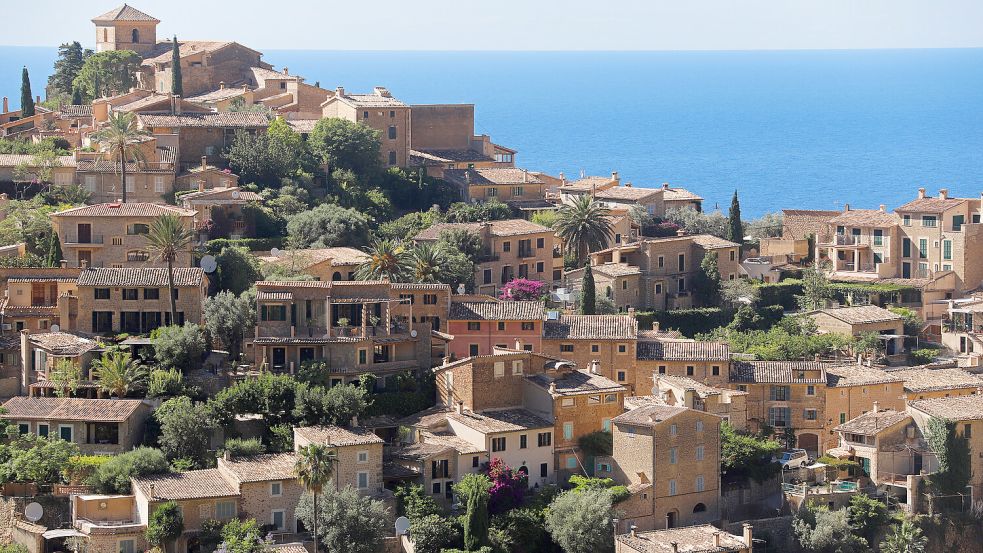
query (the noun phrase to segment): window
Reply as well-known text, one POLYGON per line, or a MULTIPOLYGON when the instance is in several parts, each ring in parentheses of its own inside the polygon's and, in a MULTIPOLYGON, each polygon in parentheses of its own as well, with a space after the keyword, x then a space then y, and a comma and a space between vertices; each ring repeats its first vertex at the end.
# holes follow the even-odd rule
POLYGON ((271 512, 271 524, 275 530, 285 530, 285 510, 275 510, 271 512))
POLYGON ((813 396, 815 395, 815 386, 813 385, 809 385, 808 387, 807 385, 806 395, 813 396))
POLYGON ((561 407, 573 407, 575 403, 575 402, 574 398, 562 398, 561 401, 561 407))
POLYGON ((681 293, 686 291, 685 278, 679 278, 677 284, 677 291, 681 293))
POLYGON ((704 491, 704 478, 701 474, 696 477, 695 484, 695 491, 700 492, 704 491))
POLYGON ((677 492, 676 481, 675 479, 670 479, 668 485, 669 483, 669 495, 672 496, 676 495, 677 492))
POLYGON ((479 458, 478 456, 474 456, 472 459, 472 467, 475 468, 479 467, 479 458))
POLYGON ((804 420, 813 421, 817 420, 817 409, 805 409, 803 415, 804 420))
POLYGON ((533 322, 522 322, 521 325, 521 329, 524 331, 534 331, 535 329, 535 323, 533 322))
POLYGON ((923 215, 922 218, 922 226, 924 227, 935 228, 937 225, 937 219, 935 216, 923 215))
POLYGON ((536 265, 536 272, 539 273, 543 273, 545 270, 545 266, 544 262, 537 262, 536 265))
POLYGON ((705 447, 702 445, 698 445, 696 448, 695 453, 695 457, 697 461, 701 461, 704 460, 705 452, 705 447))
POLYGON ((673 447, 669 449, 669 464, 677 464, 678 449, 675 447, 673 447))
POLYGON ((432 485, 432 493, 435 495, 439 495, 441 492, 441 483, 439 482, 434 482, 432 485))
POLYGON ((686 368, 686 372, 687 376, 694 376, 695 370, 694 366, 687 366, 686 368))
POLYGON ((498 190, 495 188, 487 188, 486 187, 485 192, 486 197, 496 197, 498 194, 498 190))
POLYGON ((719 376, 720 374, 720 367, 718 366, 712 366, 712 375, 715 376, 719 376))
POLYGON ((472 331, 480 331, 481 327, 481 323, 479 322, 468 322, 467 325, 467 330, 472 331))
POLYGON ((131 175, 127 175, 125 180, 126 192, 135 192, 135 177, 131 175))
POLYGON ((397 163, 397 155, 395 151, 389 151, 388 157, 388 161, 390 165, 396 165, 397 163))
POLYGON ((160 290, 156 288, 143 288, 143 296, 145 300, 159 300, 160 290))
POLYGON ((943 250, 943 259, 948 260, 952 259, 952 240, 942 240, 943 250))
POLYGON ((369 117, 369 112, 367 111, 363 111, 363 119, 368 119, 369 117))
POLYGON ((972 428, 971 424, 968 423, 964 425, 963 438, 967 439, 971 439, 972 437, 972 428))
POLYGON ((540 476, 545 479, 548 475, 548 463, 541 463, 540 468, 540 476))
POLYGON ((733 250, 732 249, 729 253, 730 262, 731 261, 735 261, 736 252, 733 250))
POLYGON ((628 436, 628 438, 634 438, 635 436, 635 427, 631 426, 627 426, 626 432, 628 436))
POLYGON ((523 375, 523 360, 515 360, 512 364, 512 375, 523 375))
POLYGON ((577 465, 577 461, 576 457, 571 455, 567 457, 566 462, 566 468, 569 469, 576 469, 577 465))
POLYGON ((626 380, 626 372, 624 371, 617 371, 617 380, 622 382, 626 380))
POLYGON ((618 347, 618 353, 626 353, 627 349, 627 346, 624 344, 619 344, 618 347))
POLYGON ((361 464, 368 463, 368 458, 369 456, 368 451, 359 451, 357 454, 357 462, 361 464))
POLYGON ((492 438, 492 451, 495 452, 506 451, 506 437, 498 437, 496 438, 492 438))
POLYGON ((599 351, 599 345, 597 344, 591 344, 591 352, 594 353, 598 353, 599 351))
POLYGON ((505 362, 496 362, 494 365, 494 374, 493 372, 495 378, 499 378, 504 377, 505 371, 505 362))
POLYGON ((676 436, 678 432, 678 428, 676 424, 672 424, 671 426, 670 424, 670 436, 676 436))
POLYGON ((572 422, 565 422, 563 425, 563 430, 564 440, 569 441, 573 439, 573 430, 574 430, 572 422))
POLYGON ((113 332, 113 312, 103 311, 92 311, 92 331, 96 333, 113 332))
POLYGON ((215 506, 215 514, 217 519, 222 520, 227 520, 233 518, 235 515, 235 501, 218 501, 215 506))
POLYGON ((541 249, 545 247, 545 238, 537 238, 536 245, 536 247, 541 249))
POLYGON ((390 125, 388 128, 388 138, 391 139, 396 139, 397 137, 397 127, 394 125, 390 125))
POLYGON ((135 553, 135 540, 131 539, 127 539, 125 540, 119 540, 118 545, 119 553, 135 553))
POLYGON ((164 178, 161 176, 155 176, 155 193, 164 193, 164 178))
POLYGON ((768 423, 770 426, 784 428, 789 426, 790 420, 790 409, 786 407, 770 407, 768 410, 768 423))
POLYGON ((704 430, 704 424, 702 420, 697 420, 695 426, 696 432, 703 432, 704 430))
POLYGON ((358 352, 358 363, 362 365, 367 364, 367 349, 359 349, 358 352))
POLYGON ((497 324, 498 331, 505 331, 506 329, 506 322, 503 321, 499 321, 497 324))
POLYGON ((274 497, 282 496, 282 482, 271 482, 270 487, 270 495, 274 497))
POLYGON ((261 321, 286 321, 286 306, 282 305, 262 305, 260 310, 261 312, 261 321))
POLYGON ((511 250, 511 242, 507 241, 506 241, 502 243, 502 251, 505 252, 510 252, 511 250))
POLYGON ((29 423, 23 422, 22 423, 18 423, 18 429, 20 434, 26 434, 30 432, 30 427, 29 423))
POLYGON ((560 347, 560 351, 563 353, 570 353, 574 352, 574 345, 572 344, 561 344, 560 347))
POLYGON ((477 344, 469 344, 469 355, 473 357, 479 355, 479 345, 477 344))
POLYGON ((551 432, 542 432, 537 434, 537 447, 546 447, 551 446, 551 432))
POLYGON ((141 223, 135 223, 127 226, 127 235, 144 235, 149 233, 149 225, 141 223))
POLYGON ((780 386, 772 385, 770 388, 770 401, 789 401, 791 394, 791 386, 780 386))
POLYGON ((437 305, 437 294, 423 294, 423 305, 437 305))
POLYGON ((514 197, 519 196, 523 196, 524 192, 524 188, 521 186, 514 186, 511 190, 511 195, 514 197))
POLYGON ((357 487, 360 489, 367 489, 369 486, 369 472, 357 472, 357 487))
POLYGON ((521 435, 520 436, 520 443, 519 448, 522 449, 526 449, 527 447, 527 435, 523 434, 521 435))
POLYGON ((603 419, 602 420, 602 430, 605 432, 611 432, 611 421, 609 418, 605 418, 603 419))
POLYGON ((920 238, 918 246, 919 256, 920 259, 926 259, 927 255, 928 243, 926 238, 920 238))
POLYGON ((37 427, 37 435, 41 437, 45 437, 45 438, 49 436, 49 425, 45 423, 39 423, 37 427))
POLYGON ((685 254, 679 254, 678 257, 678 271, 682 272, 683 271, 685 270, 685 254))
POLYGON ((138 289, 122 289, 122 300, 133 301, 138 300, 138 289))
POLYGON ((660 365, 658 368, 659 375, 660 374, 666 374, 667 367, 664 365, 660 365))
POLYGON ((588 405, 597 405, 601 403, 601 399, 600 395, 589 395, 588 398, 588 405))
POLYGON ((628 284, 627 280, 623 280, 622 283, 622 288, 623 290, 627 290, 628 286, 628 284))
POLYGON ((902 220, 903 218, 903 226, 911 226, 911 216, 906 214, 907 215, 903 215, 902 220))
POLYGON ((149 252, 141 250, 133 250, 127 252, 127 261, 136 262, 149 260, 150 256, 149 252))
POLYGON ((94 288, 94 299, 99 300, 106 300, 110 299, 110 288, 94 288))
POLYGON ((659 268, 663 268, 664 266, 664 256, 658 256, 657 261, 657 265, 659 268))

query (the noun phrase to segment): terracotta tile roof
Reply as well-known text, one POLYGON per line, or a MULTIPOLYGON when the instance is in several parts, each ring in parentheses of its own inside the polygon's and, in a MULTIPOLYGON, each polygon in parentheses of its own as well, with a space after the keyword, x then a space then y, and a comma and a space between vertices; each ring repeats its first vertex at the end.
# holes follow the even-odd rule
MULTIPOLYGON (((179 55, 181 58, 206 52, 215 52, 230 46, 235 45, 260 55, 260 52, 231 41, 200 41, 192 40, 190 41, 179 41, 179 55)), ((173 45, 171 41, 158 42, 154 50, 143 61, 143 65, 151 65, 156 63, 167 64, 171 63, 173 45)))
POLYGON ((472 149, 423 149, 419 150, 410 150, 411 159, 420 164, 425 164, 430 163, 441 164, 457 162, 489 162, 494 161, 492 157, 487 156, 480 152, 472 149))
POLYGON ((59 112, 62 118, 77 118, 92 117, 92 108, 91 104, 87 104, 77 105, 72 104, 68 105, 64 105, 59 108, 59 112))
POLYGON ((599 188, 610 184, 614 182, 611 176, 586 176, 578 180, 569 182, 561 186, 561 191, 566 191, 563 189, 576 189, 579 191, 584 191, 589 190, 596 186, 599 188))
POLYGON ((811 312, 814 313, 823 313, 843 322, 852 325, 896 321, 902 321, 901 316, 887 309, 874 305, 865 305, 860 306, 829 308, 811 312))
MULTIPOLYGON (((65 275, 66 274, 60 272, 54 275, 48 276, 43 274, 27 276, 11 276, 7 278, 7 282, 23 282, 28 283, 39 282, 61 282, 66 283, 75 282, 78 277, 65 275)), ((39 271, 44 271, 44 268, 38 268, 39 271)), ((82 270, 78 270, 79 273, 82 270)))
POLYGON ((857 434, 868 435, 875 435, 880 431, 910 419, 908 413, 904 411, 897 411, 890 409, 885 409, 875 413, 872 411, 865 413, 834 428, 835 431, 857 434))
POLYGON ((121 21, 143 21, 147 22, 160 23, 159 20, 126 4, 122 5, 90 20, 95 23, 121 21))
MULTIPOLYGON (((168 287, 168 281, 167 268, 90 268, 82 271, 78 279, 78 286, 138 287, 168 287)), ((185 268, 174 268, 173 273, 174 286, 200 286, 204 279, 204 271, 197 267, 189 267, 185 268)))
POLYGON ((171 97, 169 94, 153 93, 148 96, 142 98, 138 98, 124 104, 114 105, 113 111, 130 112, 138 111, 157 104, 164 104, 165 108, 163 111, 171 111, 171 97))
POLYGON ((797 209, 783 209, 782 211, 783 215, 798 216, 832 217, 835 217, 841 214, 842 212, 835 210, 819 210, 797 209))
POLYGON ((442 426, 446 424, 446 416, 451 410, 439 404, 429 408, 407 416, 396 421, 398 426, 429 428, 433 429, 442 426))
POLYGON ((227 87, 223 88, 217 89, 211 91, 186 98, 188 101, 196 103, 216 102, 222 100, 233 98, 244 95, 246 91, 242 88, 238 87, 227 87))
POLYGON ((554 427, 552 423, 525 409, 519 408, 477 412, 466 411, 460 414, 451 410, 446 416, 449 420, 457 422, 484 434, 492 433, 509 432, 554 427))
POLYGON ((417 291, 446 291, 450 292, 450 284, 432 283, 392 283, 391 288, 394 290, 417 291))
POLYGON ((615 278, 620 277, 641 274, 641 269, 637 266, 630 265, 627 263, 604 263, 600 265, 592 265, 590 271, 615 278))
POLYGON ((702 201, 703 198, 692 192, 682 188, 671 188, 663 188, 663 197, 664 201, 702 201))
POLYGON ((637 338, 638 327, 637 319, 629 315, 561 315, 558 320, 547 320, 544 324, 544 339, 595 340, 633 340, 637 338))
POLYGON ((63 217, 157 217, 167 214, 183 217, 193 217, 197 212, 173 206, 159 204, 134 202, 126 203, 106 203, 82 206, 68 209, 52 214, 52 216, 63 217))
POLYGON ((538 301, 502 301, 498 302, 451 302, 449 320, 462 320, 479 321, 483 320, 496 321, 507 321, 511 320, 526 321, 543 320, 545 313, 543 303, 538 301))
POLYGON ((395 458, 417 461, 422 461, 437 456, 444 455, 450 451, 456 450, 445 444, 426 442, 418 442, 402 446, 394 450, 392 454, 395 458))
POLYGON ((479 223, 438 223, 418 233, 413 240, 437 240, 444 231, 455 230, 465 230, 480 234, 482 227, 487 225, 491 236, 512 236, 537 233, 550 233, 551 229, 524 219, 508 219, 479 223))
POLYGON ((626 412, 613 418, 612 422, 622 424, 644 426, 653 426, 688 410, 687 407, 673 406, 655 403, 646 403, 646 404, 626 412))
POLYGON ((258 291, 256 297, 256 301, 293 301, 293 293, 288 291, 258 291))
POLYGON ((909 403, 910 406, 934 417, 950 420, 983 420, 983 395, 975 394, 971 395, 918 400, 909 403))
POLYGON ((558 376, 554 378, 542 373, 527 376, 526 380, 548 391, 554 397, 591 394, 624 392, 625 387, 612 380, 597 374, 593 374, 588 370, 575 370, 558 376))
POLYGON ((942 278, 946 274, 941 272, 930 278, 869 278, 860 276, 837 274, 831 276, 830 280, 834 282, 853 282, 868 283, 891 284, 903 287, 909 287, 917 289, 925 287, 942 278))
POLYGON ((8 412, 2 417, 9 419, 43 419, 63 421, 126 422, 143 403, 141 400, 111 399, 91 399, 44 397, 32 397, 18 396, 12 398, 2 405, 8 412))
POLYGON ((638 339, 641 341, 657 341, 680 340, 684 339, 682 333, 677 330, 638 330, 638 339))
POLYGON ((218 469, 205 469, 185 472, 139 477, 133 477, 132 482, 145 496, 150 497, 150 487, 153 486, 153 501, 235 497, 240 494, 234 485, 224 477, 218 469))
POLYGON ((728 553, 746 551, 749 547, 744 544, 743 538, 721 530, 711 525, 701 525, 660 530, 636 532, 635 536, 627 534, 617 536, 617 541, 629 548, 625 553, 672 553, 676 551, 680 553, 728 553), (719 547, 714 545, 714 534, 719 534, 719 547), (674 550, 672 544, 677 545, 674 550))
POLYGON ((264 113, 248 112, 221 112, 217 113, 195 113, 176 115, 137 114, 142 127, 156 128, 161 127, 179 128, 188 127, 211 128, 266 128, 269 124, 269 118, 264 113))
POLYGON ((20 316, 35 317, 58 316, 59 311, 57 306, 20 306, 4 305, 2 308, 2 313, 7 316, 20 316))
MULTIPOLYGON (((0 154, 0 167, 16 167, 25 163, 30 168, 36 166, 34 155, 26 154, 0 154)), ((57 159, 60 167, 76 167, 76 162, 73 156, 58 156, 57 159)))
POLYGON ((179 198, 183 202, 187 201, 192 202, 197 201, 203 203, 243 203, 253 201, 261 201, 262 197, 257 193, 250 191, 242 190, 238 187, 219 187, 206 190, 201 192, 197 191, 183 195, 179 198))
POLYGON ((374 94, 346 94, 338 99, 350 105, 361 108, 399 107, 406 107, 407 105, 401 101, 391 96, 387 96, 373 93, 374 94))
POLYGON ((356 445, 381 444, 385 441, 368 429, 358 427, 346 428, 335 426, 319 426, 315 427, 300 427, 294 428, 295 435, 303 437, 313 443, 324 444, 336 447, 352 446, 356 445))
POLYGON ((65 332, 50 332, 46 333, 41 333, 31 334, 28 338, 32 344, 47 351, 56 356, 73 357, 77 356, 96 348, 100 346, 98 342, 78 335, 65 332))
POLYGON ((302 543, 288 543, 286 544, 276 544, 267 546, 267 550, 277 553, 310 553, 302 543))
POLYGON ((262 261, 279 265, 292 265, 298 268, 307 268, 331 260, 333 265, 350 265, 359 264, 369 259, 369 255, 358 249, 346 247, 327 248, 296 250, 286 250, 278 257, 267 256, 259 257, 262 261))
MULTIPOLYGON (((120 172, 120 163, 102 159, 81 159, 77 161, 77 169, 79 173, 95 172, 98 173, 112 173, 118 175, 120 172)), ((126 167, 127 176, 137 173, 142 174, 152 173, 169 174, 173 174, 173 168, 167 167, 152 166, 148 164, 127 162, 126 167)))
POLYGON ((733 363, 728 380, 733 383, 775 383, 826 384, 826 364, 812 361, 740 361, 733 363), (800 377, 798 373, 805 371, 820 371, 820 375, 813 377, 800 377))
POLYGON ((656 189, 628 186, 617 186, 597 191, 594 195, 596 198, 604 200, 621 200, 637 202, 658 196, 660 191, 656 189))
POLYGON ((288 125, 297 133, 311 133, 319 120, 320 119, 297 119, 295 120, 287 120, 288 125))
POLYGON ((665 401, 660 397, 651 395, 646 395, 642 396, 625 396, 624 398, 623 405, 624 409, 629 411, 641 407, 649 405, 667 405, 665 401))
POLYGON ((286 480, 297 478, 294 468, 298 457, 293 453, 274 453, 234 458, 228 461, 220 459, 219 464, 233 474, 240 483, 286 480))
POLYGON ((890 227, 898 224, 902 221, 895 213, 876 210, 852 209, 843 212, 837 216, 830 219, 829 223, 833 225, 881 227, 890 227))
POLYGON ((692 235, 693 242, 705 249, 735 248, 741 245, 710 234, 699 234, 697 235, 692 235))
POLYGON ((528 171, 520 168, 478 168, 474 169, 448 169, 444 171, 443 179, 449 182, 463 186, 515 185, 536 184, 543 184, 542 180, 528 171))
POLYGON ((729 389, 712 386, 687 377, 677 376, 665 374, 655 374, 653 378, 657 386, 661 382, 665 382, 667 385, 693 391, 703 398, 714 395, 746 395, 749 393, 729 389))
POLYGON ((689 361, 728 361, 730 357, 729 345, 723 342, 685 341, 677 341, 646 341, 637 343, 636 359, 644 360, 689 361))
POLYGON ((421 433, 425 440, 432 444, 440 445, 452 448, 460 455, 469 455, 485 453, 485 448, 476 445, 469 441, 447 432, 425 432, 421 433))
POLYGON ((959 206, 968 200, 961 198, 948 198, 944 199, 936 197, 926 197, 913 200, 897 208, 896 212, 912 212, 941 213, 947 210, 959 206))
POLYGON ((831 366, 826 368, 827 381, 827 385, 831 387, 841 387, 858 386, 898 382, 902 382, 901 378, 881 369, 866 367, 855 365, 842 365, 838 366, 831 366))
POLYGON ((926 392, 983 387, 983 377, 957 368, 943 368, 939 369, 923 368, 908 368, 904 369, 888 369, 889 374, 901 378, 904 382, 905 391, 911 393, 926 392))

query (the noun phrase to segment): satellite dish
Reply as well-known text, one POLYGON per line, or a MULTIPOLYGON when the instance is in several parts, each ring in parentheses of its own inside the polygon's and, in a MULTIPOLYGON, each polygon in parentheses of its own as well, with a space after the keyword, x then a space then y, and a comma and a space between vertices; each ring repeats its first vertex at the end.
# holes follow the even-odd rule
POLYGON ((410 331, 410 333, 411 337, 415 338, 418 334, 417 330, 414 329, 410 331))
POLYGON ((231 195, 232 199, 238 199, 240 196, 240 194, 238 190, 235 190, 231 192, 231 195))
POLYGON ((404 516, 396 518, 395 524, 396 534, 399 535, 405 535, 408 533, 410 522, 408 518, 404 516))
POLYGON ((273 257, 280 257, 284 253, 278 248, 273 247, 270 251, 270 255, 273 257))
POLYGON ((58 324, 54 324, 50 326, 50 331, 56 333, 60 331, 60 327, 58 324))
POLYGON ((205 255, 200 261, 200 267, 207 273, 211 273, 215 271, 217 267, 217 261, 215 257, 211 255, 205 255))
POLYGON ((465 293, 466 289, 464 284, 462 283, 463 284, 459 284, 457 288, 457 292, 459 295, 463 295, 465 293))
POLYGON ((41 519, 44 513, 43 507, 37 502, 33 502, 25 506, 24 515, 31 522, 36 522, 41 519))

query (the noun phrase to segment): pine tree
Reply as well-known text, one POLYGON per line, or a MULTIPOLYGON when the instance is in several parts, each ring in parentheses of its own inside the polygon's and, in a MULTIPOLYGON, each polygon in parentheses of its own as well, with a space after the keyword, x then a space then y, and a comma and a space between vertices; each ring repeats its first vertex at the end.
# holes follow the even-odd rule
POLYGON ((172 45, 172 94, 179 96, 183 96, 183 86, 180 59, 179 45, 175 34, 172 45))
POLYGON ((729 234, 728 239, 739 244, 743 244, 744 232, 741 217, 740 205, 737 190, 735 190, 729 212, 729 234))
POLYGON ((73 93, 73 82, 81 70, 87 57, 92 54, 91 50, 84 49, 78 41, 61 44, 58 49, 58 57, 54 64, 54 72, 48 77, 49 94, 67 96, 73 93))
POLYGON ((584 315, 592 315, 596 314, 596 292, 595 285, 590 264, 587 264, 584 269, 583 282, 582 280, 580 303, 580 312, 584 315))
POLYGON ((22 117, 30 117, 36 114, 34 97, 32 93, 28 69, 24 65, 22 72, 21 99, 21 105, 22 117))

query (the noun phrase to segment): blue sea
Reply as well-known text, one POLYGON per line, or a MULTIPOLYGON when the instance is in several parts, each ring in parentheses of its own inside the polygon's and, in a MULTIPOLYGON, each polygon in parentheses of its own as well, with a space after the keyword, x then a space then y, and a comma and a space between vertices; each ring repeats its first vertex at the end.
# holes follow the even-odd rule
MULTIPOLYGON (((476 103, 477 132, 490 134, 494 141, 518 150, 517 164, 525 168, 574 177, 582 173, 601 175, 615 171, 636 186, 658 186, 664 182, 690 189, 706 197, 706 208, 727 207, 734 189, 739 191, 746 217, 784 208, 840 208, 845 202, 857 207, 896 206, 914 196, 916 188, 949 188, 952 194, 976 196, 983 190, 983 49, 958 50, 785 51, 769 52, 374 52, 265 50, 265 60, 330 89, 340 84, 350 91, 367 91, 380 84, 408 103, 476 103)), ((20 66, 29 66, 35 91, 43 90, 56 49, 0 47, 0 93, 19 103, 20 66)))

